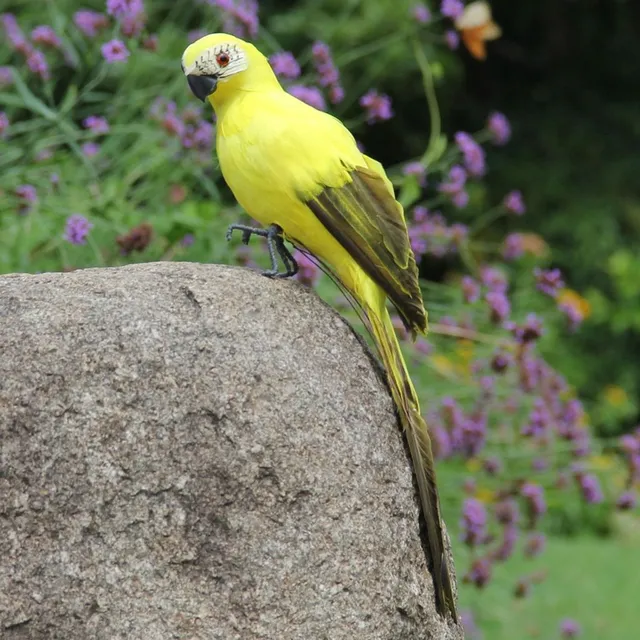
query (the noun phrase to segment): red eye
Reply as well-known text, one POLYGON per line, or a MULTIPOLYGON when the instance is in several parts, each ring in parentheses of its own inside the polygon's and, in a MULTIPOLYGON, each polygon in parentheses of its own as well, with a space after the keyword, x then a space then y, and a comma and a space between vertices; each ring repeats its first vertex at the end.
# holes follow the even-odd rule
POLYGON ((219 53, 216 57, 217 64, 221 67, 225 67, 229 64, 230 60, 229 56, 228 54, 223 52, 224 53, 219 53))

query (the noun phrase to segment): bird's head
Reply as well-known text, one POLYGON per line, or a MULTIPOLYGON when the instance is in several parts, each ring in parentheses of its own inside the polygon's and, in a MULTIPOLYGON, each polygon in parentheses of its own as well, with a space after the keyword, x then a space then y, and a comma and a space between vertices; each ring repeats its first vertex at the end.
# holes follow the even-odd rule
POLYGON ((203 101, 209 100, 214 107, 218 106, 240 91, 255 91, 279 85, 267 59, 251 44, 229 34, 217 33, 205 36, 192 43, 185 51, 182 57, 182 68, 191 90, 197 98, 203 101))

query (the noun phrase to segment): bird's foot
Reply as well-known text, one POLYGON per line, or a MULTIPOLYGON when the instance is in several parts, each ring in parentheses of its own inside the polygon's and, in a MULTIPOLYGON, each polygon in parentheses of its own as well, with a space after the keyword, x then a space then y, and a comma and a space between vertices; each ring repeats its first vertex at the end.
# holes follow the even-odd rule
POLYGON ((272 225, 265 229, 257 228, 239 224, 233 224, 229 226, 226 235, 227 242, 231 239, 234 231, 238 230, 242 232, 242 240, 243 244, 248 245, 251 236, 255 235, 266 238, 271 262, 271 269, 263 271, 262 275, 271 278, 287 278, 296 275, 299 269, 298 265, 292 254, 287 248, 284 243, 282 228, 277 225, 272 225), (279 255, 285 267, 285 271, 279 271, 277 257, 279 255))

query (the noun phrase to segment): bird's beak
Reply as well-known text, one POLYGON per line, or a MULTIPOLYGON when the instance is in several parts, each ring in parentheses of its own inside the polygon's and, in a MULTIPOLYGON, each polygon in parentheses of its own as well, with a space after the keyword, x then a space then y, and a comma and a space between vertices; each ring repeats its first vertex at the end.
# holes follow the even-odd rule
POLYGON ((202 101, 205 102, 208 96, 215 92, 218 82, 218 77, 215 75, 187 75, 187 78, 190 89, 195 96, 202 101))

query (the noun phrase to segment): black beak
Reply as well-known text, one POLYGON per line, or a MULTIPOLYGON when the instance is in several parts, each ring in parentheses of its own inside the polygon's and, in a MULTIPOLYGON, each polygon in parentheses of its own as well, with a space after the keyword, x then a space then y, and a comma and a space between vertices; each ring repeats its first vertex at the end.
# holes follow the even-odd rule
POLYGON ((212 94, 216 90, 218 79, 216 75, 188 75, 187 78, 190 89, 195 96, 202 101, 205 102, 208 96, 212 94))

